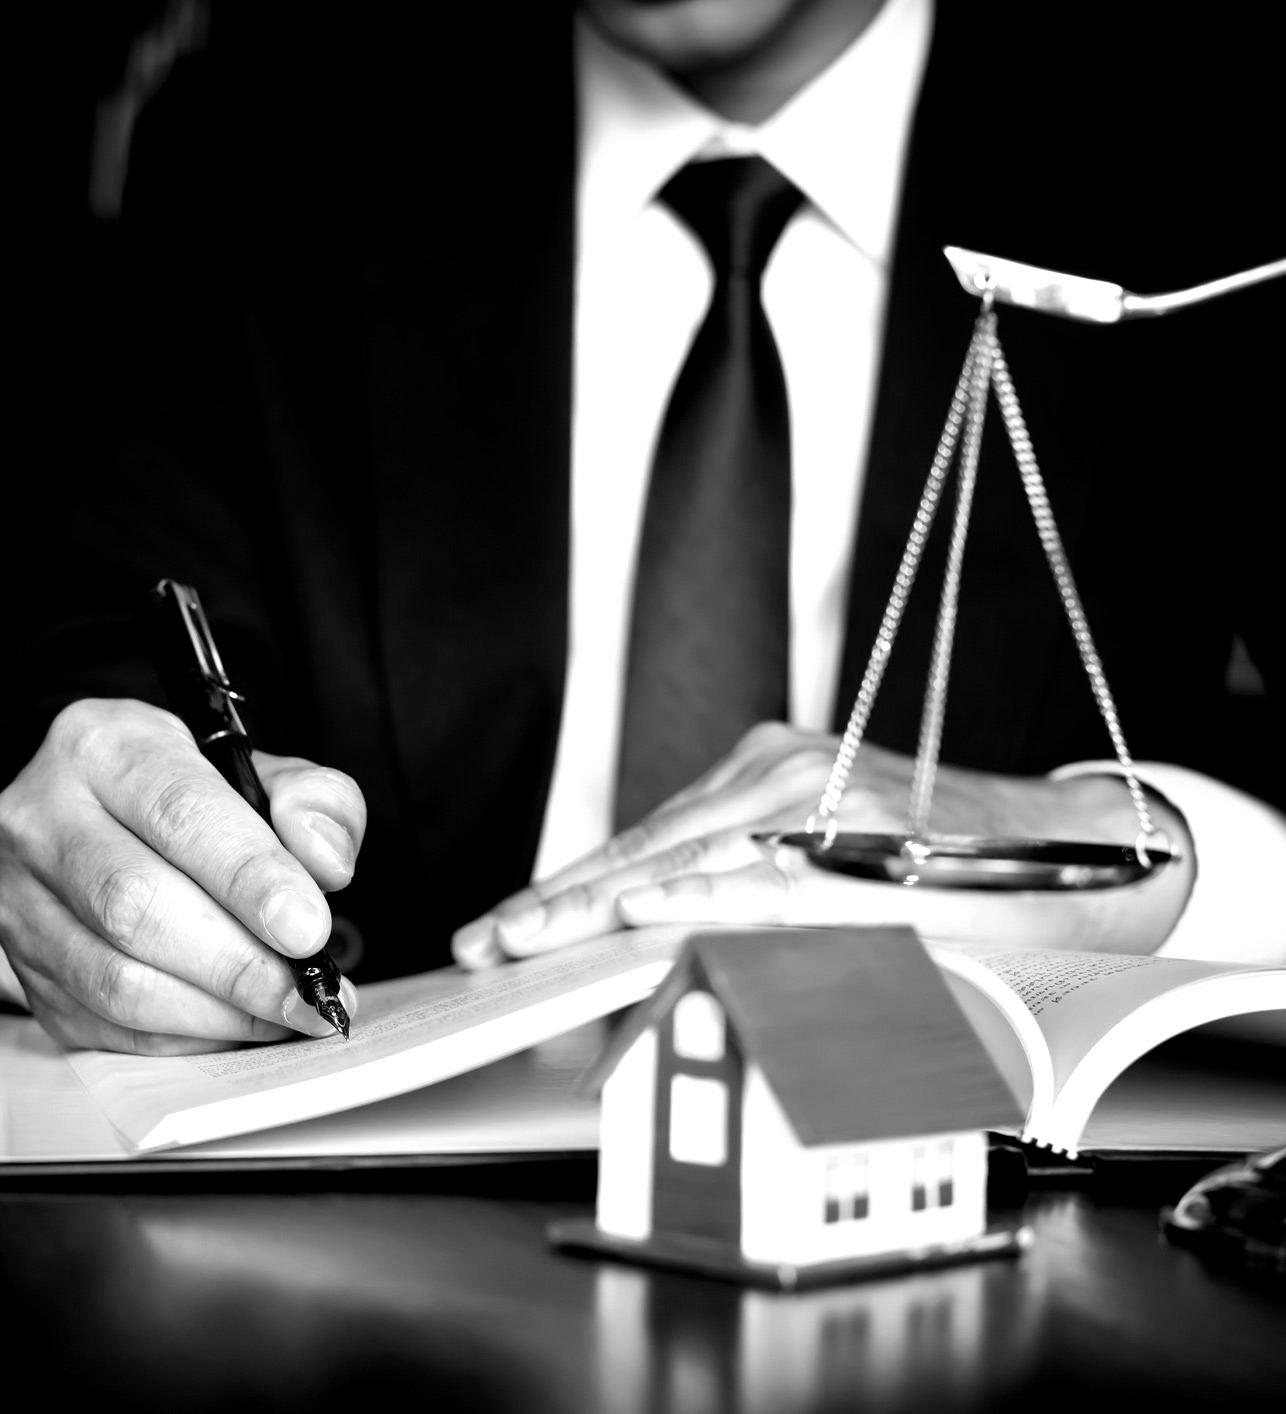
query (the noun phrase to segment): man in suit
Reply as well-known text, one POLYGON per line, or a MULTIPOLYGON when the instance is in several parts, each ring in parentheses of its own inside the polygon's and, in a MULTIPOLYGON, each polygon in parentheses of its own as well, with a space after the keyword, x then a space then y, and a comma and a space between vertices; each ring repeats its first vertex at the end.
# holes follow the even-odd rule
MULTIPOLYGON (((782 237, 764 278, 764 298, 784 348, 796 453, 794 514, 803 527, 794 553, 796 658, 825 633, 824 608, 810 607, 800 568, 851 564, 843 691, 834 709, 829 694, 839 653, 820 653, 793 682, 791 722, 823 729, 852 699, 921 486, 906 468, 928 466, 938 417, 911 384, 934 366, 936 389, 950 387, 952 349, 933 326, 959 307, 940 248, 967 226, 988 233, 985 250, 1027 250, 1036 262, 1083 270, 1087 259, 1119 271, 1171 225, 1195 236, 1190 211, 1155 209, 1135 233, 1104 236, 1073 209, 1089 190, 1104 208, 1139 214, 1143 164, 1122 159, 1145 95, 1123 91, 1072 129, 1049 117, 1048 100, 1079 101, 1076 89, 1037 102, 1035 86, 1050 82, 1047 44, 1002 9, 969 17, 986 36, 989 65, 970 71, 967 34, 943 14, 920 97, 895 257, 888 205, 927 46, 927 5, 748 6, 717 21, 713 5, 599 3, 584 6, 593 26, 582 34, 579 345, 600 343, 598 364, 624 363, 610 328, 628 327, 631 350, 645 341, 665 287, 644 277, 648 261, 681 288, 685 269, 644 226, 657 215, 641 200, 635 230, 617 215, 611 255, 641 290, 623 306, 603 287, 602 233, 630 170, 656 189, 682 147, 704 159, 730 147, 763 153, 803 184, 807 200, 782 237), (881 404, 873 432, 863 427, 865 382, 880 360, 832 335, 817 310, 833 307, 860 333, 878 324, 889 297, 881 404), (995 90, 1037 122, 1027 136, 990 119, 970 132, 963 115, 995 90), (811 510, 812 476, 839 531, 852 531, 852 481, 841 470, 866 463, 855 554, 811 510), (1027 180, 1022 210, 985 165, 988 142, 1027 180), (1031 70, 997 87, 992 72, 1019 60, 1031 70), (791 338, 798 309, 812 311, 792 364, 791 338), (602 308, 630 311, 601 334, 592 316, 602 308), (819 441, 842 469, 807 464, 819 441), (809 395, 828 388, 819 435, 809 395), (1129 174, 1123 184, 1108 174, 1108 159, 1129 174)), ((1182 893, 1114 897, 1110 907, 1024 905, 924 891, 913 905, 850 882, 832 892, 787 853, 765 859, 744 828, 777 824, 782 806, 799 822, 816 802, 835 747, 829 736, 810 743, 782 730, 755 734, 680 806, 570 861, 456 936, 456 956, 475 963, 559 945, 627 921, 824 921, 906 914, 936 935, 1061 938, 1099 947, 1195 947, 1202 908, 1187 909, 1185 935, 1173 932, 1182 893)), ((1040 598, 1041 557, 1012 467, 986 463, 968 565, 948 755, 1006 772, 1063 763, 1105 741, 1052 592, 1040 598), (1042 679, 1069 695, 1059 711, 1030 697, 1042 679), (1023 584, 1038 592, 1019 607, 1023 584)), ((1019 380, 1058 435, 1049 454, 1055 504, 1066 528, 1100 499, 1076 551, 1091 596, 1129 581, 1128 558, 1146 543, 1173 557, 1156 582, 1171 582, 1186 553, 1209 553, 1210 535, 1158 503, 1144 478, 1111 486, 1111 467, 1143 466, 1179 374, 1177 363, 1127 378, 1114 357, 1139 358, 1128 334, 1114 348, 1066 326, 1042 329, 1006 314, 1001 327, 1027 340, 1019 380), (1090 395, 1089 380, 1119 379, 1116 405, 1090 395), (1132 545, 1130 524, 1147 514, 1159 523, 1132 545), (1095 405, 1096 419, 1077 428, 1074 408, 1095 405)), ((949 774, 935 803, 934 823, 948 831, 1127 840, 1133 834, 1127 796, 1094 768, 1039 782, 949 774)), ((1132 723, 1143 719, 1147 698, 1173 702, 1192 692, 1193 625, 1208 620, 1228 588, 1193 576, 1169 631, 1129 623, 1109 596, 1090 609, 1132 723)), ((858 816, 865 828, 899 828, 910 764, 867 747, 864 765, 879 781, 858 816)), ((872 735, 913 751, 923 667, 884 690, 872 735)), ((1204 801, 1202 787, 1154 765, 1148 779, 1218 820, 1232 799, 1204 801)), ((612 403, 602 380, 578 361, 578 408, 612 403)), ((1234 495, 1213 543, 1225 554, 1242 536, 1234 518, 1254 502, 1234 495)), ((1141 740, 1165 759, 1195 760, 1163 727, 1141 740)), ((923 610, 910 628, 912 662, 925 663, 933 615, 923 610)), ((629 487, 630 464, 617 440, 599 465, 629 487)), ((1181 497, 1205 474, 1194 446, 1177 481, 1181 497)), ((1200 707, 1184 729, 1221 737, 1219 720, 1200 707)), ((1075 75, 1084 51, 1066 34, 1060 73, 1075 75)), ((611 710, 578 718, 579 740, 620 715, 611 710)), ((576 640, 566 717, 576 721, 576 640)), ((627 388, 647 384, 648 371, 636 357, 627 388)), ((557 772, 545 837, 559 824, 557 772)), ((604 653, 602 618, 582 638, 604 653)), ((1262 623, 1258 643, 1271 661, 1273 629, 1262 623)), ((1192 858, 1183 825, 1170 820, 1170 834, 1192 858)), ((610 431, 638 426, 627 405, 610 431)), ((1249 818, 1230 833, 1253 833, 1261 821, 1249 818)), ((1208 843, 1204 868, 1218 872, 1208 843)))
MULTIPOLYGON (((876 362, 855 540, 832 571, 844 608, 812 642, 833 642, 830 700, 753 733, 684 798, 576 865, 584 823, 555 838, 555 810, 577 675, 576 574, 596 529, 578 522, 573 340, 577 211, 572 59, 559 18, 516 11, 498 43, 476 16, 447 17, 418 42, 362 44, 318 28, 218 20, 208 62, 159 100, 131 182, 136 243, 149 288, 147 412, 111 479, 88 477, 44 524, 63 570, 25 610, 7 723, 12 783, 4 794, 0 938, 33 1009, 63 1041, 149 1050, 200 1049, 312 1026, 273 950, 306 955, 328 936, 333 905, 367 953, 344 964, 359 981, 443 962, 449 940, 471 965, 651 916, 818 919, 903 915, 931 930, 1152 950, 1193 919, 1193 859, 1211 875, 1191 804, 1151 803, 1183 862, 1143 887, 1070 900, 952 900, 946 928, 940 895, 784 875, 746 841, 749 828, 798 824, 816 796, 877 624, 976 311, 941 260, 947 242, 1139 285, 1182 284, 1260 260, 1256 194, 1226 171, 1175 185, 1172 150, 1120 120, 1139 96, 1082 92, 1094 45, 1001 7, 981 18, 939 13, 906 77, 905 175, 873 286, 876 362), (234 675, 245 684, 281 844, 221 784, 170 718, 135 636, 132 605, 161 574, 198 585, 234 675), (474 100, 431 82, 434 64, 480 56, 474 100), (348 101, 336 102, 335 52, 352 54, 348 101), (1189 256, 1156 247, 1181 220, 1189 256), (525 893, 537 857, 552 881, 525 893), (626 891, 666 884, 660 904, 626 891)), ((1226 735, 1224 673, 1235 633, 1256 653, 1268 684, 1281 668, 1265 521, 1253 513, 1266 467, 1241 460, 1225 501, 1198 495, 1227 446, 1221 402, 1239 407, 1238 445, 1254 446, 1271 374, 1231 352, 1202 364, 1202 406, 1189 418, 1192 357, 1242 326, 1213 307, 1176 331, 1092 330, 1007 310, 1000 326, 1039 450, 1057 513, 1136 754, 1204 770, 1178 779, 1272 838, 1279 816, 1208 779, 1226 735)), ((1131 840, 1137 831, 1121 783, 1098 774, 1051 781, 1049 769, 1101 755, 1104 737, 1012 471, 993 436, 980 472, 938 804, 938 828, 1131 840)), ((619 3, 589 6, 601 42, 753 134, 842 57, 928 9, 903 3, 619 3)), ((929 592, 909 619, 871 724, 844 823, 885 828, 903 811, 932 618, 929 592)), ((589 766, 599 819, 609 822, 614 762, 589 766)), ((807 192, 798 219, 820 239, 828 215, 807 192)))

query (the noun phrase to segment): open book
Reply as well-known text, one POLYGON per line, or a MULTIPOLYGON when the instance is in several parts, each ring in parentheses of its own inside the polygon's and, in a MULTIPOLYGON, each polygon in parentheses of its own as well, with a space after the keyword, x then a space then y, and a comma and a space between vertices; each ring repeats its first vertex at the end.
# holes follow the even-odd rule
POLYGON ((480 1154, 591 1150, 597 1146, 597 1108, 574 1092, 575 1081, 601 1039, 589 1024, 647 996, 665 974, 687 930, 660 928, 621 933, 479 974, 450 968, 363 986, 349 1042, 337 1036, 193 1056, 150 1058, 83 1049, 62 1055, 30 1018, 0 1018, 0 1164, 103 1162, 165 1152, 187 1159, 283 1159, 341 1155, 395 1158, 418 1153, 480 1154))
MULTIPOLYGON (((30 1018, 0 1018, 0 1165, 105 1162, 162 1154, 181 1160, 247 1161, 346 1157, 376 1161, 416 1155, 589 1151, 597 1145, 597 1107, 573 1088, 605 1036, 593 1023, 649 994, 664 975, 688 930, 665 928, 625 932, 478 975, 447 969, 363 987, 350 1042, 327 1038, 190 1057, 152 1059, 86 1050, 63 1056, 30 1018)), ((1286 970, 1125 956, 933 946, 929 948, 963 1009, 1028 1112, 1023 1138, 1062 1150, 1147 1148, 1239 1152, 1286 1142, 1286 970), (1242 1079, 1137 1060, 1152 1048, 1210 1022, 1234 1017, 1255 1019, 1284 1049, 1259 1048, 1278 1062, 1242 1079)))
POLYGON ((933 945, 929 947, 959 1003, 1027 1112, 1021 1139, 1075 1156, 1082 1149, 1191 1149, 1240 1151, 1286 1143, 1286 969, 1129 955, 933 945), (1235 1075, 1192 1060, 1194 1053, 1154 1048, 1222 1022, 1228 1034, 1252 1043, 1239 1049, 1243 1059, 1258 1050, 1259 1063, 1235 1075))

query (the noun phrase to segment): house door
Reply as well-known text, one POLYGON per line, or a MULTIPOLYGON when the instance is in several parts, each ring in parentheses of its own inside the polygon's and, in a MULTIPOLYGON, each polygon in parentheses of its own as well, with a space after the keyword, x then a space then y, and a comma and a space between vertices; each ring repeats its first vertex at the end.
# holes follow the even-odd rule
POLYGON ((740 1192, 742 1059, 731 1040, 717 1059, 695 1060, 676 1053, 674 1043, 674 1012, 658 1026, 658 1055, 654 1121, 653 1230, 657 1233, 706 1237, 739 1248, 741 1233, 740 1192))

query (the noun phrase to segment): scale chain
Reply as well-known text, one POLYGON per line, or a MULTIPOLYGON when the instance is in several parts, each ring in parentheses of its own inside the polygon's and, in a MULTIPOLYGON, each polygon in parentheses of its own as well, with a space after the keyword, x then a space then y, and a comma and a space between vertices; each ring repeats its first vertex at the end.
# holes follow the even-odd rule
POLYGON ((839 808, 912 589, 962 430, 964 434, 956 511, 936 629, 908 815, 908 844, 919 842, 926 833, 937 769, 964 550, 989 391, 994 390, 1037 530, 1099 711, 1108 731, 1140 825, 1141 834, 1135 850, 1146 859, 1142 841, 1158 833, 1123 734, 1115 704, 1083 610, 998 336, 991 291, 985 296, 932 465, 858 695, 817 807, 805 825, 808 833, 825 824, 824 848, 835 836, 839 808))
POLYGON ((910 796, 907 831, 910 841, 921 841, 926 833, 938 765, 956 623, 964 554, 976 480, 996 342, 994 313, 988 304, 980 316, 975 329, 973 379, 961 453, 957 499, 940 602, 910 796))
POLYGON ((827 822, 827 838, 833 834, 838 811, 913 585, 950 469, 961 429, 966 418, 974 369, 976 338, 970 344, 951 402, 942 434, 932 464, 857 697, 815 813, 809 819, 805 827, 811 834, 820 822, 827 822))
POLYGON ((1012 450, 1022 478, 1037 531, 1071 627, 1080 657, 1127 785, 1143 835, 1151 837, 1157 831, 1121 727, 1114 700, 1096 648, 1057 526, 1004 355, 996 340, 991 377, 1012 450))

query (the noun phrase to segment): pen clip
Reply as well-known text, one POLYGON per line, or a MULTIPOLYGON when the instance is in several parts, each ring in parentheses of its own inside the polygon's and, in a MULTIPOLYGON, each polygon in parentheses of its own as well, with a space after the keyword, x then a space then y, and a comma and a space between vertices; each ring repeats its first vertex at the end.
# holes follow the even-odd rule
POLYGON ((153 603, 163 616, 182 630, 184 648, 181 665, 178 635, 173 626, 165 635, 164 650, 158 657, 158 667, 167 693, 179 714, 191 723, 195 680, 199 678, 201 706, 214 715, 213 720, 201 712, 201 721, 212 730, 193 732, 202 747, 222 736, 248 736, 235 704, 246 700, 231 685, 198 595, 194 588, 171 579, 161 579, 152 591, 153 603))
POLYGON ((189 636, 202 673, 212 685, 223 689, 235 697, 210 630, 209 624, 194 588, 171 581, 163 581, 161 586, 172 585, 176 605, 189 636))

